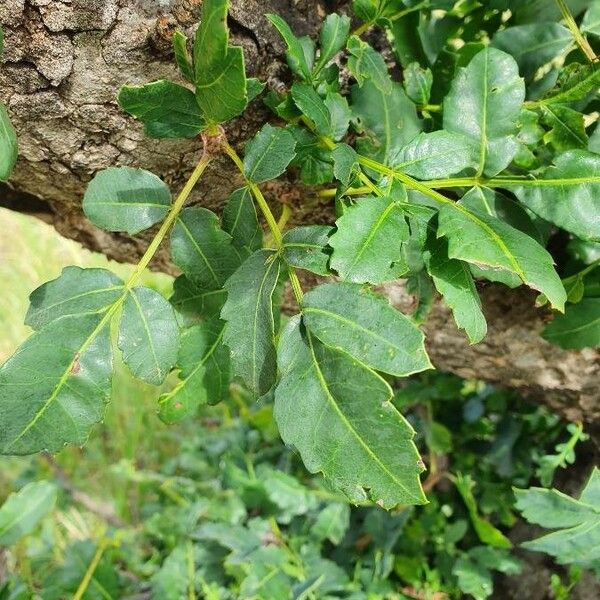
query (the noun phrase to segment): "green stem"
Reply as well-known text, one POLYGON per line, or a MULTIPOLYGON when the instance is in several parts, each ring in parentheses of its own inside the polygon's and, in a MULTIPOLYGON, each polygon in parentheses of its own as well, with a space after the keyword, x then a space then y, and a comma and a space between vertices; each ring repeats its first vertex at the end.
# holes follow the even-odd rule
MULTIPOLYGON (((284 248, 283 236, 280 228, 266 200, 259 187, 253 182, 246 177, 243 163, 233 147, 225 140, 222 145, 223 150, 236 166, 244 178, 247 185, 254 197, 266 221, 278 251, 282 252, 284 248)), ((289 267, 289 276, 291 285, 297 302, 301 305, 303 298, 303 294, 300 282, 294 267, 289 267)))
POLYGON ((558 6, 561 12, 562 16, 571 32, 577 44, 590 62, 594 63, 597 59, 595 52, 587 40, 583 35, 573 17, 565 0, 556 0, 558 6))
POLYGON ((105 538, 101 540, 101 541, 87 569, 73 598, 73 600, 81 600, 88 588, 92 580, 94 574, 101 560, 104 553, 111 543, 109 539, 105 538))

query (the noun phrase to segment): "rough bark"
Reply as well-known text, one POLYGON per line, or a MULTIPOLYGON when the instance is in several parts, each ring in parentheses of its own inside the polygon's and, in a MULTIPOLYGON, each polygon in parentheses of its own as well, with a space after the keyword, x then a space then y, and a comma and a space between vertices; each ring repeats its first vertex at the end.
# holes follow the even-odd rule
MULTIPOLYGON (((192 34, 202 0, 0 0, 0 23, 4 26, 6 50, 0 72, 0 98, 7 104, 20 138, 20 159, 11 184, 13 191, 0 190, 0 204, 38 215, 53 223, 59 232, 120 261, 134 261, 145 248, 150 234, 134 238, 102 232, 87 223, 81 212, 81 197, 86 184, 97 170, 114 165, 140 166, 159 174, 176 190, 182 185, 201 153, 198 141, 153 141, 144 138, 140 125, 122 113, 114 100, 121 85, 163 78, 179 79, 171 59, 170 38, 176 27, 192 34)), ((485 342, 472 348, 457 330, 448 311, 438 302, 426 325, 429 347, 434 365, 465 377, 476 377, 520 390, 524 395, 541 400, 570 419, 585 421, 593 430, 600 428, 600 364, 597 351, 566 352, 543 341, 538 334, 549 315, 533 308, 533 294, 490 285, 482 290, 490 330, 485 342)), ((304 0, 233 0, 230 22, 233 42, 243 46, 250 72, 276 87, 287 79, 287 68, 281 63, 282 44, 262 15, 275 11, 285 17, 299 33, 314 34, 325 10, 334 8, 335 2, 304 0)), ((330 208, 307 190, 286 182, 267 187, 272 201, 292 203, 295 221, 326 222, 331 219, 330 208)), ((216 209, 240 181, 225 160, 213 165, 192 201, 216 209)), ((232 144, 241 145, 269 116, 257 102, 227 129, 232 144)), ((410 309, 411 298, 400 283, 386 290, 397 304, 410 309)), ((165 252, 158 257, 155 267, 170 270, 165 252)))

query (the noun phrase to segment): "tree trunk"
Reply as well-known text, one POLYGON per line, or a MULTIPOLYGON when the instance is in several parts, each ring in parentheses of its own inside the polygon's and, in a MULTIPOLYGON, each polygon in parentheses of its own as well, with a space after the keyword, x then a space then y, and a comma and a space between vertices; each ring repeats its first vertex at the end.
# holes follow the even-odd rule
MULTIPOLYGON (((137 84, 160 78, 180 79, 171 57, 170 40, 175 28, 192 35, 202 0, 1 0, 0 20, 5 30, 5 53, 0 74, 0 98, 6 103, 19 135, 20 158, 9 189, 0 190, 0 205, 35 214, 53 223, 60 233, 120 261, 135 261, 146 247, 150 234, 135 237, 103 232, 90 225, 81 213, 81 198, 87 182, 97 170, 116 165, 131 165, 146 168, 161 176, 175 190, 180 188, 202 153, 198 140, 149 140, 143 137, 142 127, 119 109, 115 99, 121 84, 137 84)), ((566 352, 547 343, 538 336, 548 313, 534 309, 534 294, 489 285, 481 290, 490 327, 485 342, 472 347, 456 328, 449 311, 438 302, 427 322, 428 345, 434 364, 440 369, 514 388, 549 405, 571 420, 584 420, 593 431, 600 428, 600 363, 597 351, 566 352)), ((336 7, 332 0, 233 0, 230 21, 233 42, 243 46, 249 71, 275 88, 288 80, 287 69, 281 60, 283 44, 264 18, 265 13, 278 12, 300 33, 314 35, 325 12, 336 7)), ((317 200, 311 191, 286 181, 268 185, 271 201, 291 203, 295 222, 327 222, 333 219, 329 201, 317 200)), ((230 192, 242 182, 224 159, 213 165, 191 201, 217 210, 230 192)), ((230 124, 227 133, 233 145, 240 145, 268 119, 268 112, 256 101, 243 117, 230 124)), ((401 283, 385 287, 393 302, 409 311, 412 299, 401 283)), ((165 251, 154 264, 158 269, 171 270, 165 251)))

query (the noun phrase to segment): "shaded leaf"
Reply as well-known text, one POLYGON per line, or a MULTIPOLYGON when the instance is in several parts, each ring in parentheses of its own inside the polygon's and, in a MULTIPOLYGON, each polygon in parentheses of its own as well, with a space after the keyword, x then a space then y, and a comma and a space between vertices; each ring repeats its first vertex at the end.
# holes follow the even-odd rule
POLYGON ((302 305, 302 312, 305 325, 321 342, 334 349, 348 353, 369 367, 399 377, 403 377, 432 368, 424 346, 424 335, 407 317, 392 307, 386 299, 377 296, 360 285, 339 282, 320 285, 305 296, 302 305))
POLYGON ((556 531, 522 544, 529 550, 550 554, 561 564, 575 564, 587 568, 597 567, 597 562, 600 558, 600 510, 598 509, 600 497, 600 470, 594 468, 590 477, 578 500, 564 494, 554 489, 532 488, 525 490, 515 489, 516 507, 527 521, 556 531))
POLYGON ((335 545, 339 545, 343 539, 350 525, 350 508, 347 504, 339 503, 330 503, 320 512, 312 528, 311 533, 321 540, 328 540, 335 545))
POLYGON ((271 14, 266 14, 267 18, 278 31, 286 43, 288 48, 286 55, 288 64, 293 73, 300 76, 303 80, 310 80, 311 76, 312 66, 307 59, 301 40, 295 36, 289 26, 279 15, 271 14))
POLYGON ((231 236, 233 245, 239 249, 245 249, 251 253, 261 248, 263 240, 263 231, 259 223, 252 195, 248 188, 244 187, 233 192, 228 199, 223 212, 223 229, 231 236))
POLYGON ((600 298, 583 298, 579 303, 567 305, 565 315, 558 315, 543 329, 542 336, 546 340, 563 348, 568 349, 595 348, 600 347, 600 298))
POLYGON ((358 164, 358 156, 355 150, 347 144, 338 144, 332 152, 332 156, 334 164, 333 171, 336 179, 345 186, 349 185, 353 173, 358 164))
POLYGON ((479 343, 485 336, 487 332, 487 325, 485 317, 482 311, 482 305, 470 271, 468 265, 462 261, 449 258, 447 242, 443 239, 430 240, 428 247, 429 252, 426 258, 427 269, 433 280, 435 287, 443 297, 446 304, 452 309, 454 318, 458 327, 465 330, 471 344, 479 343))
POLYGON ((336 141, 342 140, 348 131, 352 114, 347 98, 336 92, 329 92, 325 98, 324 103, 329 111, 331 120, 330 123, 332 137, 336 141))
POLYGON ((289 265, 321 275, 327 275, 331 274, 328 264, 330 257, 328 246, 329 237, 333 231, 331 227, 323 225, 310 225, 295 228, 285 233, 283 237, 284 246, 283 253, 283 258, 289 265))
POLYGON ((582 20, 580 28, 582 32, 591 34, 600 38, 600 6, 597 2, 593 2, 590 7, 586 12, 582 20))
POLYGON ((282 335, 277 358, 282 377, 275 391, 275 415, 282 438, 300 452, 303 461, 310 473, 321 472, 353 500, 365 499, 365 489, 371 498, 387 508, 400 504, 423 504, 425 500, 419 481, 419 474, 422 469, 416 448, 412 441, 415 432, 391 404, 392 390, 385 381, 374 372, 345 354, 323 345, 309 333, 302 330, 300 316, 291 319, 282 335))
POLYGON ((27 484, 17 492, 10 495, 0 509, 0 547, 12 545, 24 536, 30 533, 44 517, 52 511, 55 505, 57 497, 57 490, 55 485, 46 481, 40 481, 27 484))
POLYGON ((585 131, 584 119, 583 114, 568 107, 556 104, 542 106, 543 122, 552 129, 544 136, 545 143, 552 145, 557 152, 580 148, 586 149, 588 145, 588 137, 585 131))
POLYGON ((247 145, 244 160, 244 169, 246 177, 254 183, 259 183, 274 179, 281 175, 286 169, 295 156, 295 149, 296 143, 291 133, 285 129, 274 127, 267 124, 260 131, 247 145))
POLYGON ((357 141, 357 148, 359 152, 386 164, 393 163, 399 151, 413 139, 422 129, 422 124, 418 117, 415 105, 409 99, 400 83, 392 82, 391 92, 386 94, 379 89, 370 81, 365 81, 362 87, 352 86, 352 110, 358 121, 360 132, 366 134, 357 141))
POLYGON ((118 345, 123 354, 123 360, 135 377, 154 385, 160 385, 176 363, 180 336, 175 314, 170 304, 161 294, 149 288, 137 287, 130 291, 124 303, 119 328, 118 345))
POLYGON ((168 213, 171 203, 171 194, 168 187, 159 177, 145 170, 126 167, 110 167, 97 173, 88 185, 83 200, 83 209, 86 216, 93 224, 108 231, 118 231, 136 234, 163 220, 168 213))
POLYGON ((332 134, 331 115, 325 103, 311 85, 300 83, 295 83, 292 87, 291 92, 293 100, 302 113, 311 120, 315 126, 315 130, 318 135, 331 138, 332 134))
POLYGON ((240 259, 232 244, 232 238, 220 228, 218 217, 210 210, 198 207, 190 207, 182 211, 173 229, 171 236, 171 253, 173 261, 195 284, 204 290, 217 290, 222 288, 224 283, 240 264, 240 259))
POLYGON ((172 41, 176 63, 185 79, 192 83, 194 82, 195 76, 192 58, 188 49, 188 40, 187 36, 178 30, 173 35, 172 41))
POLYGON ((382 55, 357 36, 353 36, 348 40, 347 47, 349 53, 348 62, 348 68, 361 88, 367 79, 379 90, 384 94, 389 95, 392 91, 392 81, 389 75, 387 66, 382 55))
POLYGON ((6 181, 10 176, 16 163, 18 155, 18 143, 16 133, 10 119, 5 106, 0 101, 0 181, 6 181))
POLYGON ((189 89, 169 81, 162 80, 140 86, 125 86, 121 88, 118 99, 120 105, 125 111, 139 120, 145 125, 145 133, 148 137, 157 138, 192 138, 198 135, 206 126, 194 93, 189 89))
POLYGON ((404 87, 409 98, 418 105, 426 105, 429 103, 433 81, 433 75, 429 68, 423 69, 418 62, 411 62, 406 68, 403 73, 404 79, 404 87))
POLYGON ((170 301, 180 316, 184 325, 189 326, 194 324, 201 320, 217 316, 219 315, 226 298, 226 291, 222 289, 210 290, 203 289, 196 285, 183 275, 175 279, 173 289, 173 294, 170 301))
POLYGON ((270 390, 275 381, 276 373, 275 320, 273 298, 279 277, 280 269, 280 261, 272 251, 260 250, 249 257, 229 279, 225 285, 228 295, 227 300, 221 313, 222 319, 226 321, 224 336, 224 343, 230 348, 233 374, 243 379, 249 389, 260 397, 270 390))

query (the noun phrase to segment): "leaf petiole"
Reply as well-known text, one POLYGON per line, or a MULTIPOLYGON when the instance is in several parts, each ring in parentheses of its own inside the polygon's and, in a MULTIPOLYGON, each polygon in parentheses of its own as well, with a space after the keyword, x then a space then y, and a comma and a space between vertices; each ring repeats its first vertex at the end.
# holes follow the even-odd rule
MULTIPOLYGON (((280 228, 265 198, 257 184, 249 180, 246 176, 243 162, 233 147, 225 140, 222 144, 222 148, 225 153, 232 161, 236 166, 244 178, 247 185, 255 199, 266 221, 277 249, 281 252, 284 247, 283 236, 280 228)), ((300 282, 294 267, 289 267, 289 276, 291 285, 297 302, 300 306, 303 298, 303 294, 300 282)))

